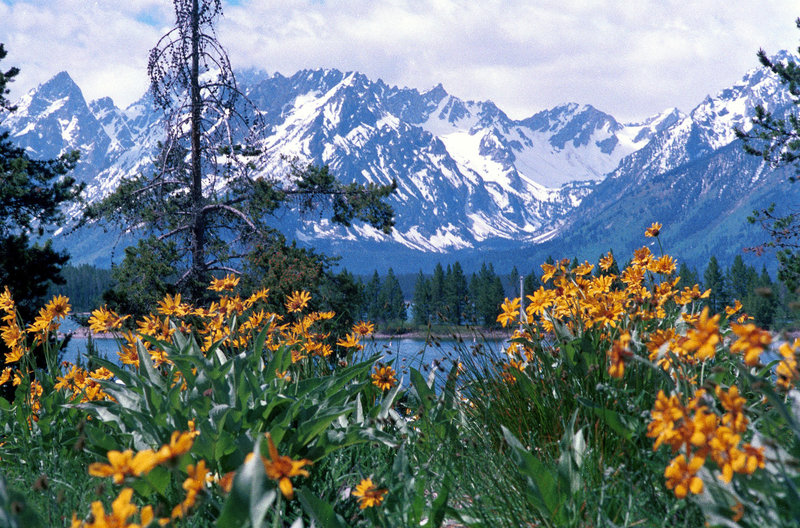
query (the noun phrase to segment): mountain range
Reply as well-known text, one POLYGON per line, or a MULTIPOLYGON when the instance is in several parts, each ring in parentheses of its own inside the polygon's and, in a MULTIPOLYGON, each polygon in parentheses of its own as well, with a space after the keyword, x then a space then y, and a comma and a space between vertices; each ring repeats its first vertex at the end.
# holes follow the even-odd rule
MULTIPOLYGON (((265 127, 259 143, 265 155, 258 167, 264 175, 286 174, 288 158, 326 165, 344 182, 398 183, 398 188, 390 200, 396 212, 396 230, 388 236, 360 223, 347 228, 331 224, 321 215, 304 217, 282 210, 273 221, 287 236, 342 259, 342 265, 360 274, 393 266, 398 273, 430 268, 437 261, 460 260, 467 270, 489 260, 502 270, 515 264, 529 269, 551 255, 594 259, 611 248, 624 258, 644 242, 643 231, 653 221, 664 223, 664 250, 700 268, 713 253, 724 262, 765 237, 759 228, 746 223, 746 216, 772 202, 788 206, 797 205, 798 189, 787 182, 789 169, 773 169, 759 159, 745 155, 732 129, 747 128, 757 103, 776 110, 790 107, 792 101, 775 77, 759 67, 746 73, 740 82, 700 102, 688 115, 672 108, 638 123, 623 123, 588 104, 566 103, 517 121, 489 101, 466 101, 450 94, 440 85, 426 91, 392 86, 359 73, 325 69, 303 70, 289 77, 252 70, 236 74, 240 86, 259 111, 265 127)), ((86 200, 91 202, 112 191, 124 176, 149 170, 158 143, 164 136, 163 114, 147 94, 126 109, 117 108, 109 97, 87 102, 67 72, 62 72, 22 97, 15 112, 0 116, 0 128, 10 130, 13 141, 36 157, 51 158, 74 148, 82 153, 74 175, 87 185, 86 200)), ((62 228, 55 236, 56 246, 69 248, 74 261, 107 266, 121 257, 125 235, 90 226, 77 231, 62 228)), ((788 53, 775 58, 790 61, 788 53)))

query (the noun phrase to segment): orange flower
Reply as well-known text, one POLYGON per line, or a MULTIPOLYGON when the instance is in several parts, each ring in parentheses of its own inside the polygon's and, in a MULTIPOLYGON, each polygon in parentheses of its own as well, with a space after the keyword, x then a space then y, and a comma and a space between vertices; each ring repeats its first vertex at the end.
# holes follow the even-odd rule
POLYGON ((121 328, 122 323, 128 316, 121 317, 113 311, 109 310, 105 307, 92 311, 92 314, 88 321, 92 332, 97 333, 109 332, 121 328))
POLYGON ((512 300, 505 298, 505 301, 501 304, 502 313, 495 319, 505 328, 509 322, 515 320, 519 316, 520 304, 520 299, 516 298, 512 300))
POLYGON ((307 305, 311 298, 310 292, 302 291, 294 291, 293 294, 288 297, 285 304, 287 311, 292 312, 299 312, 303 310, 307 305))
POLYGON ((694 324, 694 328, 687 332, 687 339, 680 345, 688 352, 694 352, 697 359, 701 361, 713 358, 715 354, 716 346, 720 340, 718 322, 720 318, 719 313, 710 318, 708 316, 710 310, 706 306, 701 313, 699 318, 694 324))
POLYGON ((119 484, 123 482, 124 478, 129 475, 138 476, 149 473, 159 462, 158 458, 152 450, 147 450, 139 452, 134 456, 131 449, 121 452, 115 450, 109 451, 107 455, 110 464, 98 463, 92 463, 89 467, 88 471, 91 476, 104 477, 112 476, 114 484, 119 484))
POLYGON ((284 497, 290 500, 293 498, 293 487, 290 478, 297 476, 309 476, 309 472, 302 467, 313 463, 306 459, 294 460, 287 456, 283 456, 279 455, 270 434, 266 432, 266 436, 268 443, 269 459, 262 458, 266 473, 269 478, 278 481, 279 488, 284 497))
POLYGON ((703 490, 703 481, 695 475, 704 464, 704 459, 700 457, 695 456, 687 464, 686 457, 681 453, 669 464, 665 471, 665 476, 667 479, 666 485, 668 489, 673 489, 677 498, 685 498, 687 494, 690 490, 693 494, 700 494, 703 490))
POLYGON ((749 366, 754 366, 758 364, 760 356, 766 346, 771 343, 771 334, 767 331, 758 328, 753 324, 747 324, 743 325, 735 324, 731 324, 731 330, 739 337, 737 341, 731 345, 730 350, 733 352, 742 352, 744 355, 744 361, 749 366))
POLYGON ((167 294, 162 301, 158 301, 158 311, 160 314, 168 316, 173 315, 177 317, 183 317, 191 313, 191 307, 185 303, 181 303, 181 294, 179 293, 173 296, 167 294))
POLYGON ((390 366, 379 367, 375 364, 374 369, 376 371, 371 374, 373 384, 382 390, 388 390, 397 384, 396 373, 390 366))
POLYGON ((659 234, 662 228, 662 224, 658 222, 653 222, 650 227, 646 229, 645 234, 646 237, 658 237, 659 234))
POLYGON ((355 348, 359 350, 363 349, 363 345, 360 344, 358 335, 354 332, 347 335, 345 339, 340 339, 337 341, 337 345, 347 348, 355 348))
POLYGON ((171 435, 169 444, 162 446, 156 454, 159 463, 163 462, 186 453, 190 450, 193 444, 193 440, 196 435, 191 432, 184 432, 174 431, 171 435))
POLYGON ((684 441, 682 437, 675 424, 686 417, 686 411, 675 394, 667 398, 663 390, 659 390, 653 410, 651 412, 651 423, 648 425, 647 436, 651 438, 655 438, 653 450, 657 450, 662 443, 673 446, 673 450, 684 441))
POLYGON ((599 260, 599 266, 602 270, 607 271, 613 266, 614 260, 613 254, 609 251, 607 255, 603 257, 599 260))
POLYGON ((798 372, 796 355, 800 344, 800 338, 797 338, 791 346, 787 343, 783 343, 779 348, 779 352, 782 357, 776 368, 777 381, 777 385, 784 390, 789 390, 794 382, 800 378, 800 372, 798 372))
POLYGON ((363 337, 374 333, 375 327, 371 322, 360 321, 360 322, 354 325, 352 329, 353 333, 363 337))
POLYGON ((352 492, 352 496, 359 498, 359 508, 363 510, 364 509, 381 504, 388 490, 376 488, 371 479, 367 478, 362 480, 352 492))
POLYGON ((624 358, 632 356, 629 346, 631 339, 630 335, 627 331, 622 333, 618 339, 614 341, 612 348, 607 353, 610 362, 609 364, 608 371, 611 376, 618 379, 623 377, 625 368, 624 358))
POLYGON ((231 274, 227 274, 225 278, 221 279, 213 278, 211 284, 207 289, 218 292, 225 291, 231 291, 238 284, 240 279, 231 274))
POLYGON ((715 386, 715 394, 727 412, 722 419, 722 424, 731 428, 734 432, 741 433, 745 431, 748 423, 748 420, 744 414, 744 407, 746 400, 740 396, 737 386, 732 385, 726 393, 720 386, 715 386))

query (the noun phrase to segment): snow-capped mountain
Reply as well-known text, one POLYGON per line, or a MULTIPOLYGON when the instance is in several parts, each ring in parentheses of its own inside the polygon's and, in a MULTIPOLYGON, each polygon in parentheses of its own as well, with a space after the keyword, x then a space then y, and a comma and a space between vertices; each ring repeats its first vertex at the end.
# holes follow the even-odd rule
MULTIPOLYGON (((562 250, 569 255, 640 244, 643 225, 656 220, 681 226, 680 248, 708 247, 714 221, 697 219, 697 214, 716 214, 726 226, 776 189, 763 164, 742 154, 732 128, 746 127, 757 103, 774 109, 790 102, 773 76, 757 68, 732 87, 704 100, 687 115, 673 108, 638 123, 624 124, 590 105, 564 104, 515 121, 490 101, 463 101, 439 85, 427 91, 394 87, 355 72, 304 70, 291 76, 253 71, 238 74, 239 85, 258 109, 265 128, 260 140, 265 155, 258 166, 263 175, 286 174, 288 158, 329 166, 343 182, 398 183, 391 201, 396 213, 396 230, 388 236, 362 224, 343 229, 317 217, 311 219, 283 213, 275 222, 286 234, 325 251, 348 256, 368 249, 394 263, 399 253, 416 257, 506 249, 524 250, 533 259, 562 250)), ((87 103, 65 71, 20 99, 17 112, 0 117, 0 127, 10 130, 14 141, 45 159, 75 148, 82 152, 76 176, 87 183, 87 201, 96 200, 114 189, 125 176, 149 170, 158 141, 164 137, 163 114, 148 95, 122 111, 108 97, 87 103)), ((106 263, 108 250, 95 237, 91 254, 83 259, 106 263)), ((73 237, 62 244, 74 248, 82 243, 73 237)))
MULTIPOLYGON (((262 115, 267 129, 261 141, 266 155, 261 165, 264 174, 285 173, 287 157, 327 165, 344 181, 388 183, 395 179, 399 186, 391 201, 397 213, 396 231, 389 237, 361 224, 346 229, 323 222, 287 221, 297 238, 309 242, 365 239, 434 253, 474 247, 491 240, 532 241, 545 239, 553 234, 588 192, 627 155, 644 146, 652 135, 676 119, 672 111, 645 124, 626 126, 589 105, 566 104, 519 121, 511 119, 491 102, 464 101, 447 93, 441 85, 425 92, 389 86, 358 73, 333 70, 303 70, 290 77, 253 72, 241 73, 238 81, 262 115)), ((92 201, 110 192, 124 176, 148 169, 157 143, 164 135, 162 115, 148 95, 122 112, 108 97, 87 103, 67 73, 63 72, 25 96, 1 125, 11 130, 15 140, 37 156, 52 157, 72 148, 81 150, 78 178, 88 183, 87 200, 92 201)))
MULTIPOLYGON (((754 212, 776 202, 778 209, 797 208, 800 189, 788 181, 795 169, 790 167, 775 169, 756 157, 745 154, 734 132, 735 127, 748 131, 757 104, 779 113, 791 107, 791 98, 775 77, 763 68, 749 71, 741 81, 713 96, 708 96, 687 115, 675 115, 670 125, 655 133, 644 147, 626 157, 583 201, 564 226, 550 250, 557 251, 575 247, 591 259, 613 247, 624 254, 645 242, 641 235, 653 220, 663 223, 662 239, 665 249, 702 268, 712 254, 727 262, 745 247, 755 246, 764 241, 764 233, 745 219, 754 212)), ((792 60, 786 52, 776 55, 775 60, 792 60)))

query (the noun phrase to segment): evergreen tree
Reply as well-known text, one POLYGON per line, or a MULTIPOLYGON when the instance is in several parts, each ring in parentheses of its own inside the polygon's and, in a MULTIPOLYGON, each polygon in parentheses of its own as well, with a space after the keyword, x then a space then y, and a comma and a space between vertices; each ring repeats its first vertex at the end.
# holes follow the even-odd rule
POLYGON ((710 295, 705 301, 705 303, 713 313, 718 313, 722 312, 729 301, 728 287, 723 273, 715 256, 711 257, 704 273, 704 288, 711 290, 710 295))
POLYGON ((380 288, 378 295, 378 303, 383 316, 377 319, 389 322, 402 322, 406 320, 406 312, 404 296, 398 280, 391 267, 389 269, 386 276, 380 288))
POLYGON ((525 276, 523 283, 524 292, 525 296, 530 295, 541 287, 542 285, 540 278, 536 274, 534 269, 529 274, 525 276))
POLYGON ((734 260, 731 266, 726 273, 726 279, 729 286, 729 292, 732 298, 742 301, 753 289, 758 275, 754 268, 745 264, 741 255, 737 255, 734 260))
MULTIPOLYGON (((8 130, 0 134, 0 286, 8 286, 25 320, 29 320, 42 303, 51 283, 63 283, 59 271, 69 258, 66 253, 54 251, 49 240, 42 245, 30 243, 30 235, 43 236, 48 228, 60 224, 63 220, 61 205, 77 199, 82 189, 68 173, 74 168, 78 158, 78 152, 71 152, 53 160, 33 160, 25 150, 12 144, 8 130)), ((0 69, 0 111, 12 112, 16 110, 5 97, 9 92, 8 84, 14 81, 20 69, 13 67, 4 72, 0 69)), ((0 43, 0 62, 7 56, 4 45, 0 43)))
POLYGON ((366 318, 376 323, 379 320, 383 320, 381 307, 379 303, 379 294, 381 287, 381 280, 376 269, 364 288, 363 303, 365 308, 366 318))
MULTIPOLYGON (((30 243, 30 235, 43 236, 47 229, 64 221, 61 206, 65 203, 77 199, 82 189, 68 173, 74 168, 78 158, 77 152, 68 153, 55 160, 36 160, 31 158, 25 150, 11 143, 9 131, 0 132, 0 287, 8 287, 24 320, 30 322, 36 311, 42 304, 51 284, 64 284, 60 271, 69 258, 68 254, 54 250, 49 240, 42 245, 30 243)), ((9 92, 8 85, 20 71, 13 67, 4 72, 0 69, 0 112, 16 110, 5 97, 9 92)), ((14 387, 9 383, 0 388, 0 395, 10 400, 13 396, 14 387)), ((8 351, 4 343, 0 342, 0 371, 5 368, 5 355, 8 351)), ((0 43, 0 61, 8 54, 0 43)), ((34 350, 38 364, 44 362, 40 354, 34 350)))
POLYGON ((357 218, 389 234, 394 223, 392 208, 383 201, 397 187, 339 183, 327 168, 293 165, 290 174, 256 178, 255 173, 261 154, 255 146, 265 127, 254 107, 239 90, 227 54, 217 39, 213 24, 222 11, 221 0, 173 0, 177 23, 150 52, 148 69, 154 101, 164 110, 167 126, 166 139, 155 160, 153 172, 124 180, 115 192, 86 210, 86 220, 105 220, 117 227, 144 229, 150 236, 125 254, 125 259, 115 276, 119 284, 115 295, 122 301, 139 283, 158 283, 149 302, 142 298, 146 292, 139 292, 131 304, 153 303, 164 289, 178 291, 191 301, 202 301, 212 272, 240 273, 243 260, 254 247, 272 244, 277 233, 268 227, 267 218, 292 198, 301 210, 321 207, 330 209, 332 221, 345 225, 357 218), (170 270, 152 277, 144 272, 163 271, 151 261, 163 259, 170 270))
POLYGON ((497 276, 492 265, 483 263, 477 275, 476 274, 471 282, 470 295, 474 302, 475 310, 475 316, 477 323, 481 324, 487 327, 492 327, 497 326, 496 319, 505 296, 505 292, 500 277, 497 276))
POLYGON ((441 263, 436 263, 430 285, 430 289, 431 301, 430 305, 432 317, 441 322, 445 321, 445 316, 444 312, 445 308, 444 300, 445 282, 445 273, 441 263))
POLYGON ((680 287, 687 287, 691 288, 695 285, 700 285, 700 282, 698 272, 693 268, 689 268, 685 262, 682 262, 679 267, 678 274, 680 278, 678 285, 680 287))
POLYGON ((452 266, 448 266, 445 277, 444 292, 446 307, 446 311, 449 321, 459 326, 463 320, 466 313, 466 307, 468 300, 468 286, 467 281, 460 264, 457 260, 452 266))
POLYGON ((506 290, 506 296, 513 298, 519 295, 519 286, 520 278, 521 274, 515 264, 512 269, 507 278, 507 283, 508 287, 506 290))
POLYGON ((416 280, 413 297, 413 319, 415 324, 420 325, 426 325, 430 322, 431 316, 431 307, 430 282, 420 270, 416 280))
MULTIPOLYGON (((763 105, 756 105, 751 129, 746 133, 741 129, 735 129, 736 136, 743 140, 743 147, 746 153, 762 157, 774 166, 797 165, 800 159, 800 114, 796 109, 800 102, 800 66, 793 60, 772 62, 763 49, 758 52, 759 62, 777 76, 781 83, 787 88, 795 107, 795 111, 788 110, 785 115, 778 115, 768 111, 763 105)), ((795 201, 787 211, 776 213, 775 204, 763 210, 757 211, 749 219, 751 223, 758 222, 771 235, 771 241, 764 246, 776 248, 779 265, 778 277, 790 290, 794 291, 800 288, 800 212, 795 201)), ((790 177, 790 181, 795 185, 796 177, 790 177)), ((800 29, 800 17, 795 22, 800 29)))
POLYGON ((774 284, 765 267, 762 267, 761 273, 755 275, 750 286, 750 289, 742 301, 744 312, 753 317, 755 324, 763 328, 769 328, 773 326, 778 306, 778 300, 777 289, 774 284))

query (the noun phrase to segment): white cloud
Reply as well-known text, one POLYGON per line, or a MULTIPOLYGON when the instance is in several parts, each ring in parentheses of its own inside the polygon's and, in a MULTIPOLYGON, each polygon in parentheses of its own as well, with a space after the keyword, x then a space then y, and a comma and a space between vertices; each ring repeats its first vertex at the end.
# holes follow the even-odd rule
MULTIPOLYGON (((263 0, 243 0, 234 5, 226 3, 218 31, 235 67, 257 67, 289 75, 302 68, 330 67, 359 71, 392 84, 426 89, 442 81, 447 91, 463 98, 490 99, 516 118, 568 101, 586 102, 623 119, 643 117, 673 105, 688 110, 708 93, 714 93, 739 79, 746 70, 756 66, 755 52, 760 46, 770 51, 795 47, 800 35, 794 25, 796 5, 790 0, 766 0, 759 2, 649 0, 561 1, 497 0, 347 0, 267 2, 263 0)), ((109 94, 119 103, 128 104, 144 92, 147 82, 145 73, 147 52, 172 22, 171 2, 163 0, 113 1, 50 0, 27 3, 0 4, 0 39, 9 51, 8 63, 22 67, 19 86, 27 89, 66 68, 90 99, 109 94)))

